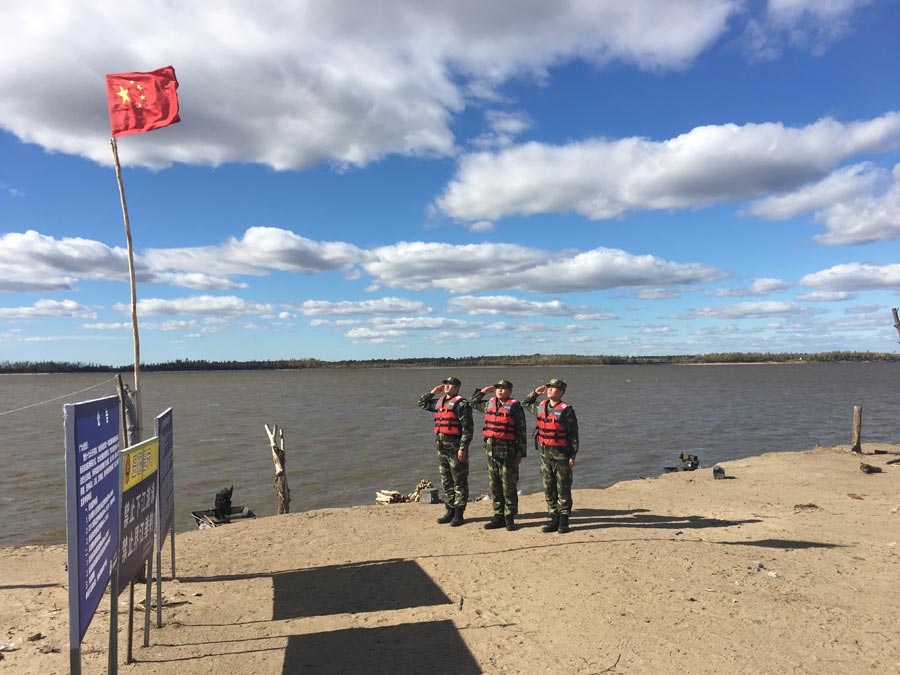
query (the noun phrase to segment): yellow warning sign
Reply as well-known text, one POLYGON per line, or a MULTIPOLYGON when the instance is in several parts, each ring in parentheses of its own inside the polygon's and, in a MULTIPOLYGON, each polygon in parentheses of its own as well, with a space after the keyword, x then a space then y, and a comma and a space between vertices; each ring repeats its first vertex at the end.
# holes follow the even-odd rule
POLYGON ((159 438, 155 437, 129 447, 122 451, 122 492, 126 491, 158 470, 159 438))

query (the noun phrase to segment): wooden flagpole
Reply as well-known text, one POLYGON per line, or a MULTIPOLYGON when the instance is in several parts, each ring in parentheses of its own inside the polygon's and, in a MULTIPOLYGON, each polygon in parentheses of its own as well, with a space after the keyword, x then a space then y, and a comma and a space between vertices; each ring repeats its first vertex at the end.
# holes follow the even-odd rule
POLYGON ((136 286, 132 240, 129 218, 120 165, 117 149, 117 142, 114 136, 110 141, 113 154, 123 213, 128 255, 131 299, 131 313, 133 333, 134 353, 134 378, 136 421, 136 438, 132 442, 142 441, 142 401, 140 385, 140 347, 137 314, 136 286))

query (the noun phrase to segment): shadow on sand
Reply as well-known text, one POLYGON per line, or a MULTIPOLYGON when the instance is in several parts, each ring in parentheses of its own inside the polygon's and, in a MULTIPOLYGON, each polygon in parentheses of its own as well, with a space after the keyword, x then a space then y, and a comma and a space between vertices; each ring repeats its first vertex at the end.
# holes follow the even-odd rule
POLYGON ((435 675, 472 675, 484 672, 469 650, 452 621, 446 620, 372 628, 354 628, 289 637, 282 673, 286 675, 302 672, 329 673, 388 673, 425 672, 435 675))

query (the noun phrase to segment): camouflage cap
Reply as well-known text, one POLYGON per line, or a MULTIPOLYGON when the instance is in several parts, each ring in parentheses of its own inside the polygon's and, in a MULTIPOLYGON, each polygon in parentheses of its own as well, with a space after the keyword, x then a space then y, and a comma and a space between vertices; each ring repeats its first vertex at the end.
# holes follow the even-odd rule
POLYGON ((501 379, 495 384, 495 388, 503 388, 508 389, 512 391, 513 385, 509 380, 501 379))
POLYGON ((461 386, 461 382, 458 378, 450 376, 442 380, 443 385, 444 384, 449 384, 457 386, 461 386))
POLYGON ((555 387, 566 391, 567 386, 566 382, 556 378, 548 380, 545 386, 550 387, 555 387))

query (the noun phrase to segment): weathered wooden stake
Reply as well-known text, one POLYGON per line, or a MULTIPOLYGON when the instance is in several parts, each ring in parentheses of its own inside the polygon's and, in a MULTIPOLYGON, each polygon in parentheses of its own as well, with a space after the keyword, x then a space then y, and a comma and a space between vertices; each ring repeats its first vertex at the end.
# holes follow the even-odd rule
POLYGON ((862 411, 862 407, 854 404, 853 411, 852 444, 851 451, 856 452, 862 452, 861 441, 862 411))
POLYGON ((900 335, 900 316, 898 316, 898 308, 892 308, 892 314, 894 322, 894 325, 900 335))
POLYGON ((126 448, 140 441, 137 426, 137 416, 135 399, 133 391, 123 382, 121 374, 117 374, 117 388, 120 398, 122 419, 123 439, 126 448))
POLYGON ((275 470, 275 485, 277 500, 277 514, 284 514, 289 513, 291 500, 285 467, 284 431, 276 424, 270 429, 269 424, 264 424, 272 453, 275 470))

